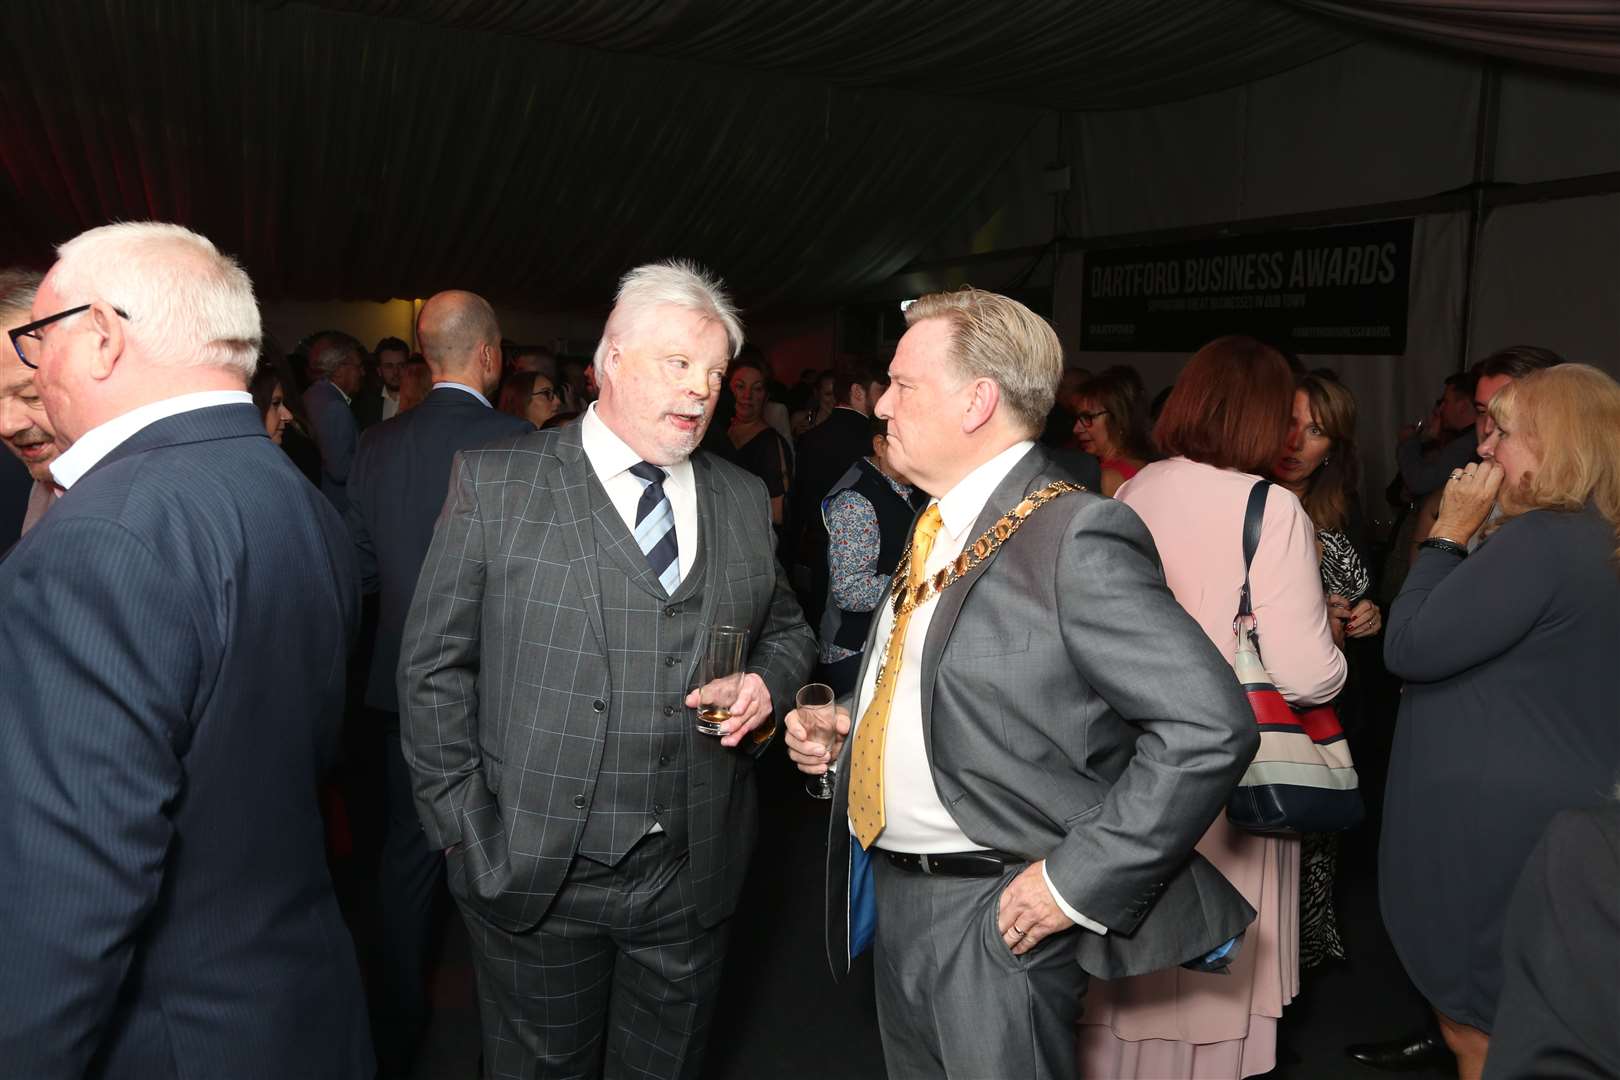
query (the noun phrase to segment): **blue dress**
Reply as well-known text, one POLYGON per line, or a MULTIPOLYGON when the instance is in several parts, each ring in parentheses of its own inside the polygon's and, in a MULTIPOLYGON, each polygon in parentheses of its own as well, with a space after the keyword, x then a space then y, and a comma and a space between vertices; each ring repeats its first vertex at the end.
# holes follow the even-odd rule
POLYGON ((1612 789, 1620 769, 1620 579, 1614 560, 1614 529, 1597 513, 1537 510, 1509 520, 1468 558, 1422 549, 1388 615, 1385 646, 1386 667, 1405 681, 1389 772, 1379 859, 1381 907, 1389 934, 1414 984, 1442 1015, 1490 1032, 1503 982, 1502 937, 1510 895, 1531 851, 1554 815, 1567 808, 1599 804, 1612 789))

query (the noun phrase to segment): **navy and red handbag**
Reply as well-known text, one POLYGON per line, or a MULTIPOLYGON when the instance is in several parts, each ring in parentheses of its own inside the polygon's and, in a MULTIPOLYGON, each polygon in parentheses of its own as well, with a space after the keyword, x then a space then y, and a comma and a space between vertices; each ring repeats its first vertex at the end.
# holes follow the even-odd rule
POLYGON ((1246 509, 1243 538, 1245 578, 1234 628, 1238 640, 1233 669, 1245 691, 1259 727, 1261 740, 1257 753, 1227 801, 1227 818, 1236 826, 1254 833, 1288 835, 1344 831, 1360 823, 1365 815, 1358 778, 1337 713, 1331 704, 1295 709, 1275 687, 1260 658, 1257 623, 1252 610, 1248 573, 1259 540, 1269 482, 1261 480, 1252 488, 1246 509))

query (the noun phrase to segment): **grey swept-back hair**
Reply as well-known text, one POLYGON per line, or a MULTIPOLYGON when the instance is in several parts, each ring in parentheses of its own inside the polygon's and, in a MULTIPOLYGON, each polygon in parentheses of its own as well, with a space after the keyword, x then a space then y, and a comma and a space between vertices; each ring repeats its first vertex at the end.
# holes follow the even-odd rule
POLYGON ((20 324, 28 321, 35 294, 43 279, 43 275, 35 271, 17 268, 0 269, 0 325, 20 324))

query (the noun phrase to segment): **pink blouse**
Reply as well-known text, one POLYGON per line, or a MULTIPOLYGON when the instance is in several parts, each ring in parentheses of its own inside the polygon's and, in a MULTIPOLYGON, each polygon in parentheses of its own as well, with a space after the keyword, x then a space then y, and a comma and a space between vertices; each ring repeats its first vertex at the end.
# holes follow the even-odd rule
MULTIPOLYGON (((1142 518, 1155 540, 1170 590, 1230 662, 1237 646, 1232 626, 1243 580, 1242 527, 1248 494, 1258 477, 1178 458, 1148 464, 1115 495, 1142 518)), ((1339 692, 1346 678, 1346 661, 1332 640, 1319 573, 1314 527, 1295 495, 1275 483, 1270 489, 1259 543, 1249 575, 1262 659, 1278 690, 1293 704, 1325 703, 1339 692)))

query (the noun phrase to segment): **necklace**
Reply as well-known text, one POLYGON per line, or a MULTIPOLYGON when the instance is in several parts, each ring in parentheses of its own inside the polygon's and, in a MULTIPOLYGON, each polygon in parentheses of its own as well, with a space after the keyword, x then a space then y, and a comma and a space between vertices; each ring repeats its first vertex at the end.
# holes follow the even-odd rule
MULTIPOLYGON (((1083 486, 1059 479, 1029 495, 999 519, 969 545, 950 563, 915 586, 907 586, 896 573, 891 602, 896 620, 925 603, 965 576, 992 554, 1017 531, 1025 520, 1039 508, 1067 493, 1086 490, 1083 486)), ((909 565, 912 544, 909 540, 898 564, 901 568, 909 565)))

